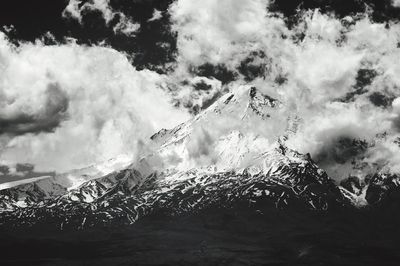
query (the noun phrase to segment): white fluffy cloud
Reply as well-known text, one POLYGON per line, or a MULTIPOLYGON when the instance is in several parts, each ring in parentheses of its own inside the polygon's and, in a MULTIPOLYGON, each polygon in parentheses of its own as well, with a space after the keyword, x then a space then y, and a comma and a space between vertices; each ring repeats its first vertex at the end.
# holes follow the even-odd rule
POLYGON ((61 171, 79 167, 111 158, 120 154, 136 156, 150 135, 163 127, 169 128, 188 118, 185 112, 179 111, 170 106, 169 98, 160 88, 167 81, 167 77, 150 71, 136 71, 126 57, 114 50, 108 48, 79 46, 75 44, 52 46, 45 46, 40 43, 32 44, 22 44, 17 48, 13 47, 2 34, 0 40, 0 64, 3 72, 0 78, 0 108, 3 124, 13 122, 23 128, 27 122, 18 118, 25 117, 31 118, 32 129, 25 129, 25 134, 21 134, 11 129, 0 137, 1 152, 0 159, 4 161, 33 163, 40 169, 53 169, 61 171), (63 113, 53 125, 43 125, 51 128, 44 130, 34 125, 47 119, 51 110, 63 113))
MULTIPOLYGON (((177 0, 169 8, 174 29, 177 33, 178 46, 176 70, 167 77, 148 71, 136 71, 123 55, 111 49, 96 47, 84 47, 73 44, 58 46, 44 46, 40 43, 23 45, 15 49, 3 38, 0 42, 0 64, 5 73, 1 77, 0 101, 1 121, 11 134, 1 136, 0 144, 3 151, 0 159, 31 162, 42 167, 50 166, 59 169, 65 169, 112 157, 120 153, 138 153, 147 136, 162 127, 170 128, 188 118, 186 114, 173 109, 162 91, 168 88, 176 101, 207 105, 215 95, 250 82, 239 74, 237 80, 226 86, 216 79, 195 76, 188 69, 207 63, 223 65, 235 72, 245 59, 256 51, 256 61, 265 64, 267 70, 264 76, 255 78, 251 83, 264 92, 282 101, 284 108, 273 117, 269 128, 254 123, 255 134, 277 137, 272 131, 283 130, 288 117, 296 118, 294 131, 286 140, 289 146, 320 159, 328 173, 339 179, 351 174, 359 174, 354 167, 367 164, 371 169, 400 171, 400 149, 396 143, 400 130, 399 92, 400 24, 393 22, 382 24, 372 22, 367 14, 340 19, 330 14, 322 14, 317 10, 300 13, 300 22, 289 29, 280 15, 268 13, 269 0, 207 0, 203 1, 177 0), (353 149, 342 151, 341 142, 347 143, 348 139, 360 141, 361 151, 353 149), (203 98, 202 92, 193 89, 199 82, 209 86, 208 96, 203 98), (338 162, 331 158, 341 153, 358 162, 338 162), (18 127, 11 127, 8 122, 15 119, 18 127), (277 85, 276 78, 280 78, 284 81, 277 85)), ((108 0, 93 0, 79 7, 79 0, 70 0, 64 14, 81 21, 83 13, 94 9, 100 11, 108 24, 118 13, 121 25, 117 24, 115 31, 133 35, 136 30, 124 14, 111 10, 108 0)), ((216 124, 200 130, 189 148, 191 156, 196 156, 207 162, 215 160, 215 154, 202 147, 202 142, 212 146, 216 138, 228 133, 225 127, 216 124)), ((248 133, 250 128, 243 129, 240 122, 229 121, 229 129, 248 133)), ((161 16, 155 9, 153 20, 161 16)))
POLYGON ((261 44, 260 39, 262 39, 269 29, 274 28, 274 22, 267 19, 267 0, 251 0, 239 1, 231 0, 215 1, 211 0, 201 1, 180 0, 172 4, 170 10, 174 24, 174 28, 178 33, 178 45, 181 58, 191 64, 198 65, 207 62, 215 64, 221 63, 228 64, 233 56, 238 56, 238 53, 246 53, 246 49, 252 50, 261 44))
MULTIPOLYGON (((267 76, 256 79, 251 82, 265 92, 282 100, 287 108, 286 113, 298 117, 299 125, 288 140, 289 145, 304 153, 310 152, 313 156, 317 157, 328 149, 339 149, 337 142, 348 139, 365 140, 369 146, 357 159, 361 163, 378 166, 381 170, 385 168, 400 169, 400 161, 393 154, 400 151, 399 146, 392 142, 399 136, 397 102, 390 104, 391 100, 400 96, 399 88, 400 84, 398 63, 400 52, 398 45, 400 41, 400 25, 391 21, 388 26, 370 21, 368 14, 341 19, 329 14, 321 14, 318 10, 303 12, 299 23, 289 30, 281 17, 271 14, 267 11, 268 1, 231 1, 233 0, 196 2, 185 0, 177 0, 170 9, 175 29, 178 34, 179 65, 197 66, 205 63, 224 64, 231 69, 235 69, 253 51, 264 51, 270 68, 267 76), (273 82, 278 76, 286 78, 284 84, 278 86, 273 82), (370 80, 362 75, 362 73, 372 73, 370 80), (382 134, 388 137, 378 139, 382 134)), ((327 163, 321 162, 331 175, 340 179, 350 174, 359 174, 350 166, 332 161, 327 163)), ((239 77, 235 84, 248 83, 239 77)), ((283 122, 285 117, 276 117, 283 122)))
POLYGON ((392 0, 392 5, 395 7, 400 7, 400 0, 392 0))
POLYGON ((162 18, 162 11, 155 9, 154 9, 152 17, 149 20, 148 18, 148 22, 150 22, 158 20, 162 18))
POLYGON ((107 25, 117 16, 119 17, 118 23, 113 27, 113 31, 117 34, 124 34, 128 36, 134 36, 137 31, 139 30, 140 26, 139 24, 134 22, 131 18, 127 16, 122 12, 115 11, 110 5, 110 0, 92 0, 87 2, 83 4, 80 0, 70 0, 63 12, 63 16, 67 18, 71 18, 75 19, 81 23, 85 12, 96 11, 101 13, 107 25))

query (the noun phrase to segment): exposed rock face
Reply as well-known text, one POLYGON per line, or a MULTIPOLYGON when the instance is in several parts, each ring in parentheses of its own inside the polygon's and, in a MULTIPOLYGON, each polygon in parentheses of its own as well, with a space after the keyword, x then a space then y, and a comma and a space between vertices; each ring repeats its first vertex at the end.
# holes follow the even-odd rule
POLYGON ((129 169, 94 180, 88 181, 81 186, 61 196, 53 198, 39 204, 31 204, 30 207, 21 208, 3 215, 1 221, 3 225, 10 225, 14 226, 44 224, 50 220, 59 228, 71 227, 76 228, 102 226, 115 223, 130 224, 147 215, 164 214, 171 216, 195 213, 210 207, 231 208, 238 204, 242 204, 255 211, 263 212, 267 207, 273 206, 280 209, 293 208, 300 208, 307 210, 326 211, 331 206, 339 206, 341 195, 339 190, 323 171, 316 166, 310 159, 280 146, 265 156, 265 160, 269 160, 268 169, 246 168, 239 172, 223 172, 209 173, 195 169, 185 172, 178 172, 170 174, 153 175, 143 179, 139 172, 129 169))
POLYGON ((395 202, 400 199, 400 180, 399 176, 391 174, 375 174, 369 181, 367 190, 366 195, 366 200, 371 204, 377 204, 392 200, 395 202))
MULTIPOLYGON (((375 205, 398 192, 400 182, 397 176, 378 174, 363 182, 355 177, 344 180, 339 186, 329 178, 325 171, 318 167, 309 154, 301 154, 285 146, 285 136, 275 136, 277 141, 272 141, 245 126, 250 122, 269 123, 282 106, 280 101, 262 93, 255 88, 249 86, 224 96, 193 119, 170 130, 162 130, 150 138, 160 147, 137 162, 130 164, 123 160, 109 163, 107 172, 98 170, 103 167, 94 167, 61 176, 46 178, 0 191, 1 206, 0 224, 5 228, 41 227, 51 225, 53 229, 61 230, 123 225, 131 224, 150 216, 161 216, 171 217, 192 215, 211 209, 234 210, 239 207, 265 216, 271 208, 287 210, 325 212, 332 210, 352 208, 368 205, 375 205), (228 121, 231 116, 240 118, 246 131, 234 130, 227 126, 217 135, 206 131, 222 121, 228 121), (215 159, 204 163, 199 158, 206 153, 213 153, 215 159)), ((283 135, 289 134, 296 121, 288 121, 290 126, 283 123, 282 129, 283 135)))

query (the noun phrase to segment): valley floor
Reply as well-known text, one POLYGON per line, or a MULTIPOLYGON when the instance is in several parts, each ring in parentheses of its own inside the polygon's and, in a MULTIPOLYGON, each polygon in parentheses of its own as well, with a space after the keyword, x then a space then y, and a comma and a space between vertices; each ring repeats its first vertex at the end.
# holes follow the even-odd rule
POLYGON ((400 230, 396 225, 400 220, 394 215, 392 220, 387 220, 390 216, 383 214, 379 216, 361 211, 355 214, 342 212, 334 214, 326 213, 299 213, 272 209, 268 216, 237 209, 228 211, 208 210, 200 214, 174 218, 158 217, 148 217, 129 227, 93 229, 83 231, 57 232, 23 232, 8 234, 2 231, 0 245, 0 265, 152 265, 364 265, 399 265, 400 257, 398 246, 400 239, 400 230))

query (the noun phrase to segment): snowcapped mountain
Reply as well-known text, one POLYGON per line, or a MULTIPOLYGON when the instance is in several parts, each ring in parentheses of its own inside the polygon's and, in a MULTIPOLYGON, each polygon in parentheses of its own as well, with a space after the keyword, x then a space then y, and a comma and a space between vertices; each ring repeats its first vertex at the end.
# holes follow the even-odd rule
POLYGON ((366 180, 361 180, 356 177, 350 177, 342 181, 339 188, 340 188, 343 195, 347 198, 356 206, 381 205, 387 203, 393 202, 397 202, 400 196, 400 178, 398 175, 385 173, 377 173, 372 176, 369 176, 366 180))
POLYGON ((280 125, 274 124, 273 117, 281 111, 281 102, 262 93, 254 87, 245 86, 224 96, 204 111, 189 121, 170 130, 162 130, 150 138, 159 147, 136 162, 132 162, 129 157, 123 157, 95 166, 53 177, 45 178, 0 191, 1 206, 0 225, 11 227, 46 225, 50 220, 58 229, 92 227, 119 224, 131 224, 146 216, 157 215, 175 216, 192 214, 211 208, 234 208, 244 206, 260 213, 268 213, 268 208, 313 210, 319 212, 337 208, 380 203, 391 191, 398 191, 400 182, 397 176, 377 175, 371 178, 366 185, 354 179, 343 181, 340 186, 330 179, 326 173, 316 165, 309 154, 301 154, 285 146, 285 136, 295 121, 281 121, 280 125), (267 131, 270 126, 281 126, 283 135, 271 135, 273 131, 267 131), (255 121, 260 125, 259 129, 250 127, 255 121), (232 124, 238 116, 242 124, 232 124))
POLYGON ((253 86, 241 86, 231 93, 226 94, 207 109, 192 119, 170 130, 161 130, 150 138, 161 147, 155 153, 144 158, 136 167, 140 169, 146 169, 146 165, 156 165, 161 163, 158 167, 163 170, 170 169, 185 171, 195 168, 211 168, 215 171, 224 171, 237 170, 254 164, 262 154, 273 148, 281 136, 277 134, 277 127, 281 127, 281 133, 288 129, 286 121, 277 123, 270 118, 281 112, 281 102, 262 93, 253 86), (254 125, 261 125, 255 129, 254 125))
POLYGON ((0 210, 13 210, 19 207, 26 207, 32 205, 41 203, 46 200, 52 198, 63 195, 67 192, 66 188, 54 182, 52 177, 41 177, 30 183, 19 185, 18 186, 3 190, 0 191, 0 210))
POLYGON ((284 209, 289 208, 303 208, 307 210, 325 211, 331 206, 337 206, 341 204, 339 200, 341 195, 338 189, 325 173, 318 168, 310 159, 288 150, 283 147, 276 147, 269 155, 277 156, 274 162, 270 161, 266 169, 246 168, 239 172, 233 171, 208 173, 194 169, 184 172, 154 174, 142 180, 140 173, 132 169, 125 170, 107 177, 89 181, 80 187, 50 201, 44 207, 36 205, 29 208, 21 208, 13 212, 3 214, 1 224, 19 225, 20 217, 24 217, 23 224, 28 225, 44 224, 49 220, 54 221, 59 228, 76 228, 102 226, 109 224, 131 224, 145 216, 163 213, 172 216, 195 213, 205 209, 217 206, 221 208, 232 208, 237 205, 245 205, 262 213, 267 211, 269 207, 284 209), (109 182, 110 178, 117 183, 109 182))
MULTIPOLYGON (((59 175, 51 176, 45 176, 33 178, 2 184, 2 188, 0 190, 0 211, 10 211, 20 207, 26 207, 41 203, 47 200, 70 193, 74 194, 74 191, 78 191, 96 181, 91 182, 91 180, 98 178, 106 178, 111 173, 119 169, 123 169, 131 163, 131 158, 127 156, 121 156, 100 164, 91 166, 81 169, 73 170, 59 175)), ((109 183, 113 181, 110 179, 109 183)))

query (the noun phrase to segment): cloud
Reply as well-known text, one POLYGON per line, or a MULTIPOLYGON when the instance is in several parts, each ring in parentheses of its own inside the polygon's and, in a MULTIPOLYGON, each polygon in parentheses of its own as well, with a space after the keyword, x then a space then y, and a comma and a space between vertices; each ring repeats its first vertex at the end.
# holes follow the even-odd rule
POLYGON ((45 46, 41 42, 31 43, 20 43, 18 48, 11 45, 2 33, 0 43, 0 65, 3 71, 0 80, 0 115, 1 131, 0 138, 1 160, 12 162, 27 162, 35 165, 38 170, 52 170, 63 171, 84 166, 112 158, 121 154, 127 154, 133 157, 141 153, 144 146, 151 148, 143 144, 156 131, 162 128, 169 128, 189 118, 184 111, 172 107, 169 96, 162 89, 169 77, 148 70, 136 71, 124 55, 110 48, 81 46, 73 43, 63 45, 45 46))
MULTIPOLYGON (((282 108, 271 116, 266 124, 256 120, 243 123, 241 118, 233 116, 221 121, 214 117, 204 125, 197 127, 186 147, 187 155, 173 154, 168 160, 185 164, 184 160, 195 160, 203 164, 218 164, 217 139, 224 138, 235 143, 236 136, 254 135, 265 138, 259 143, 270 144, 283 134, 287 135, 286 145, 303 153, 309 153, 335 178, 340 179, 349 175, 357 175, 364 177, 372 171, 400 171, 400 148, 397 144, 399 136, 400 61, 400 26, 398 22, 377 23, 371 20, 368 13, 339 18, 333 13, 322 13, 318 10, 299 12, 295 23, 289 25, 283 15, 268 11, 270 1, 264 0, 208 0, 202 1, 176 0, 169 8, 173 30, 177 35, 176 63, 168 65, 169 75, 161 75, 148 70, 136 71, 124 55, 108 48, 80 46, 72 43, 64 45, 44 46, 41 42, 21 44, 18 48, 11 45, 4 36, 0 41, 0 66, 5 72, 0 78, 0 123, 2 130, 0 137, 1 159, 12 161, 25 160, 42 168, 67 169, 106 159, 124 152, 135 156, 150 145, 145 139, 161 127, 170 128, 190 117, 186 113, 173 108, 171 104, 188 109, 195 114, 206 108, 225 93, 245 87, 253 86, 283 103, 282 108), (289 127, 291 132, 283 132, 289 127)), ((134 35, 139 26, 121 12, 110 7, 110 2, 105 0, 93 0, 84 3, 76 0, 70 0, 63 14, 83 23, 86 12, 99 12, 107 25, 117 34, 134 35)), ((154 9, 153 21, 162 15, 154 9)))
POLYGON ((70 0, 63 12, 63 16, 71 18, 78 20, 81 24, 84 11, 85 12, 96 11, 101 13, 106 23, 109 24, 116 14, 110 6, 109 4, 110 0, 94 0, 88 1, 83 2, 79 0, 70 0))
POLYGON ((219 63, 228 64, 234 54, 241 50, 242 54, 246 49, 253 50, 252 45, 256 43, 264 33, 274 25, 267 25, 267 5, 268 1, 260 0, 247 0, 243 1, 225 0, 216 2, 211 0, 202 1, 201 3, 187 0, 179 0, 172 4, 170 8, 171 18, 174 24, 174 28, 178 33, 178 45, 180 58, 190 64, 196 65, 200 65, 204 63, 219 64, 219 63))
POLYGON ((398 0, 392 0, 392 5, 395 7, 400 7, 400 1, 398 0))
POLYGON ((77 20, 81 23, 82 21, 82 16, 80 8, 81 2, 82 1, 76 0, 70 0, 68 4, 64 10, 63 11, 62 16, 68 18, 73 18, 77 20))
POLYGON ((134 36, 136 32, 140 29, 140 24, 132 22, 134 21, 123 14, 121 12, 119 21, 113 28, 114 33, 117 34, 123 34, 127 36, 134 36))
POLYGON ((139 29, 140 28, 140 24, 134 22, 131 18, 127 16, 122 12, 114 10, 110 5, 110 0, 92 0, 84 2, 77 0, 69 0, 68 4, 62 13, 63 17, 77 20, 81 25, 83 22, 83 18, 87 12, 100 12, 106 24, 106 25, 110 25, 112 21, 116 20, 118 22, 114 23, 113 29, 114 33, 119 34, 123 34, 127 36, 134 36, 139 29))
POLYGON ((61 123, 61 122, 67 118, 67 111, 69 103, 69 99, 56 83, 49 83, 44 93, 44 106, 37 111, 27 110, 29 108, 24 104, 28 104, 28 102, 18 103, 19 99, 7 99, 3 100, 3 108, 0 108, 0 134, 20 135, 26 133, 30 133, 53 132, 61 123), (17 105, 18 109, 14 110, 13 105, 17 105))
POLYGON ((150 22, 158 20, 162 18, 162 11, 155 9, 154 9, 152 17, 149 20, 148 18, 148 22, 150 22))
MULTIPOLYGON (((188 73, 200 74, 199 70, 190 72, 191 69, 200 69, 204 66, 222 66, 232 72, 234 77, 223 86, 231 89, 238 86, 251 83, 264 92, 282 101, 285 110, 270 119, 295 124, 293 132, 287 139, 287 145, 304 153, 309 153, 317 159, 333 178, 340 179, 352 174, 364 177, 372 170, 399 169, 397 157, 392 155, 400 150, 394 142, 399 136, 398 102, 400 81, 397 74, 400 70, 397 63, 399 59, 400 26, 397 22, 377 23, 371 20, 368 13, 345 17, 341 19, 332 13, 323 14, 318 10, 299 12, 297 22, 288 27, 282 15, 270 13, 268 9, 269 1, 237 1, 225 0, 221 2, 207 1, 199 3, 185 0, 178 0, 171 5, 170 10, 174 30, 178 33, 178 67, 176 71, 184 76, 188 73), (365 144, 359 149, 350 145, 352 142, 365 144), (387 134, 385 138, 378 137, 387 134)), ((213 125, 211 133, 207 131, 209 136, 217 138, 226 133, 225 129, 213 125)), ((240 124, 230 123, 236 130, 247 132, 240 124)), ((271 134, 264 134, 260 132, 266 138, 271 138, 271 134)), ((204 134, 198 134, 200 140, 204 134)))

